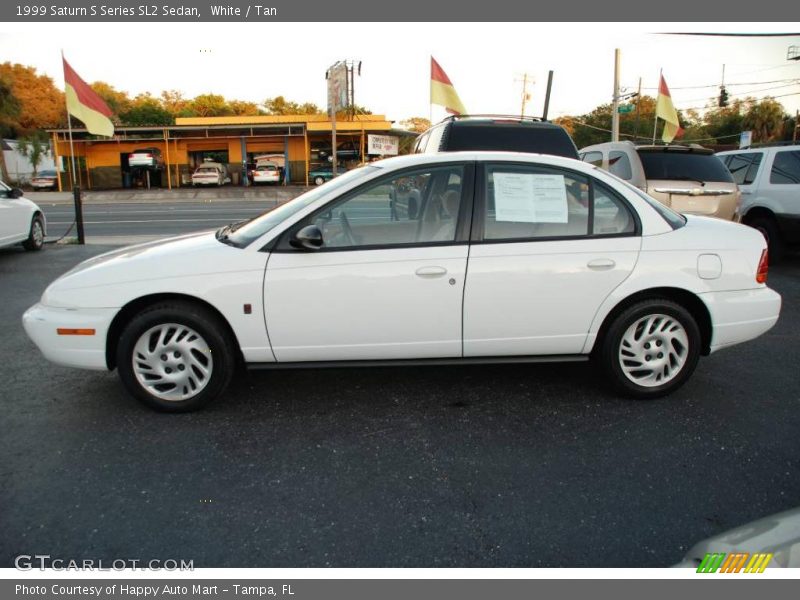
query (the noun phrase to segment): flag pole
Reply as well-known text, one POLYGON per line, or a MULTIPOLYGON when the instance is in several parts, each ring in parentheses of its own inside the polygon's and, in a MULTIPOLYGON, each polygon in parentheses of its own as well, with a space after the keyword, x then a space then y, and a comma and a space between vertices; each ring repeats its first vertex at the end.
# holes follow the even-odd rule
MULTIPOLYGON (((70 150, 72 174, 71 173, 76 226, 78 238, 78 244, 85 245, 85 239, 80 188, 77 182, 76 173, 76 160, 73 141, 73 137, 71 115, 67 98, 67 87, 65 78, 65 105, 68 118, 68 127, 70 150)), ((62 65, 65 61, 62 48, 62 65)))
POLYGON ((652 144, 655 145, 655 141, 657 132, 658 114, 657 116, 658 95, 660 95, 660 85, 662 74, 663 69, 660 67, 659 74, 658 87, 658 91, 656 101, 656 109, 654 112, 654 124, 653 137, 652 144))
MULTIPOLYGON (((433 107, 432 100, 432 72, 430 77, 429 75, 429 124, 432 125, 432 105, 433 107)), ((433 58, 431 54, 429 63, 432 65, 433 58)))

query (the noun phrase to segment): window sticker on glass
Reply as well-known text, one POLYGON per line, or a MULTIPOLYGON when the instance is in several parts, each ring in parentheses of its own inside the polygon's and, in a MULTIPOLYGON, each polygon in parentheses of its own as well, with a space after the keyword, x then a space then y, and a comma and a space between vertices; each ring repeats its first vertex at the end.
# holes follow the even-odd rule
POLYGON ((496 214, 494 219, 498 222, 563 223, 568 223, 568 207, 564 176, 553 174, 503 173, 495 172, 493 176, 496 214))

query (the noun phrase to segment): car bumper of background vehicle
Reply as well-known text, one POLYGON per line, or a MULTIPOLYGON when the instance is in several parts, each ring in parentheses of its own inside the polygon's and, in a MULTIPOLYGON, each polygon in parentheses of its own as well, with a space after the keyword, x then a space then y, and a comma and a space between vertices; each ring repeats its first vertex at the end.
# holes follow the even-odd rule
POLYGON ((108 368, 106 361, 106 339, 108 328, 117 310, 112 308, 72 309, 50 307, 38 303, 26 311, 23 316, 23 323, 26 333, 47 359, 59 365, 96 370, 104 370, 108 368), (67 330, 93 330, 94 334, 59 334, 58 329, 67 330))
POLYGON ((768 287, 754 289, 720 292, 712 292, 700 294, 701 299, 705 302, 711 316, 713 331, 710 350, 714 352, 719 349, 753 339, 763 334, 773 327, 778 319, 781 306, 781 296, 768 287))

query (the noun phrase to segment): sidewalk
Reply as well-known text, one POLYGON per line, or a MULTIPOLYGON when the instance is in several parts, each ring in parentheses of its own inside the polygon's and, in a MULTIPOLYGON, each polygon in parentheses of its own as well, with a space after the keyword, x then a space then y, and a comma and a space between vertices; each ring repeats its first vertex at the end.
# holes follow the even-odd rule
MULTIPOLYGON (((227 186, 220 188, 203 189, 199 188, 179 188, 175 189, 86 191, 82 192, 83 204, 116 203, 160 203, 240 201, 244 200, 285 202, 310 189, 303 186, 247 187, 235 187, 227 186)), ((73 204, 72 192, 26 192, 25 197, 34 202, 45 204, 73 204)))

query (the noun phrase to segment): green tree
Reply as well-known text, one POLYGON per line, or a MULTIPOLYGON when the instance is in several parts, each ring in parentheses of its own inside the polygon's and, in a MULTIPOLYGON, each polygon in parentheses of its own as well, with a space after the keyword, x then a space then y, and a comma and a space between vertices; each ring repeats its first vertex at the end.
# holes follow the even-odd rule
POLYGON ((255 116, 261 113, 257 104, 254 102, 239 100, 229 100, 228 104, 233 114, 237 116, 255 116))
POLYGON ((131 109, 132 103, 127 92, 123 91, 117 90, 111 85, 101 81, 96 81, 91 84, 91 88, 99 95, 111 110, 116 118, 120 118, 122 114, 131 109))
MULTIPOLYGON (((10 84, 4 79, 0 77, 0 146, 2 146, 2 138, 12 135, 14 131, 13 128, 19 117, 21 109, 21 104, 14 95, 10 84)), ((4 153, 0 147, 0 175, 5 182, 9 180, 4 153)))
POLYGON ((228 116, 233 114, 230 106, 223 96, 215 94, 202 94, 197 96, 188 103, 186 109, 190 115, 201 117, 228 116))
POLYGON ((174 116, 180 116, 186 109, 187 111, 188 101, 179 90, 164 90, 160 96, 160 100, 162 107, 174 116))
POLYGON ((27 136, 20 138, 18 141, 17 151, 31 163, 33 171, 34 178, 38 172, 38 167, 41 163, 43 159, 49 151, 49 146, 47 134, 43 131, 36 131, 27 136))
POLYGON ((753 142, 762 143, 776 141, 782 139, 785 114, 782 105, 773 99, 768 97, 757 102, 755 101, 749 102, 747 110, 743 118, 743 126, 744 130, 753 130, 753 142))
POLYGON ((323 112, 316 104, 306 102, 301 104, 293 101, 288 101, 282 95, 266 99, 263 104, 266 115, 295 115, 318 114, 323 112))
POLYGON ((8 124, 15 136, 25 135, 36 130, 62 125, 66 122, 66 115, 64 97, 63 93, 56 88, 51 78, 44 75, 39 75, 34 67, 6 62, 0 65, 0 78, 10 85, 12 93, 19 103, 20 110, 16 118, 8 124))
POLYGON ((119 115, 123 124, 131 126, 166 125, 172 125, 174 121, 173 115, 163 106, 160 100, 147 93, 139 95, 131 101, 129 109, 119 115))
POLYGON ((407 130, 418 133, 422 133, 431 127, 431 123, 429 119, 422 117, 409 117, 409 118, 400 122, 400 125, 407 130))

